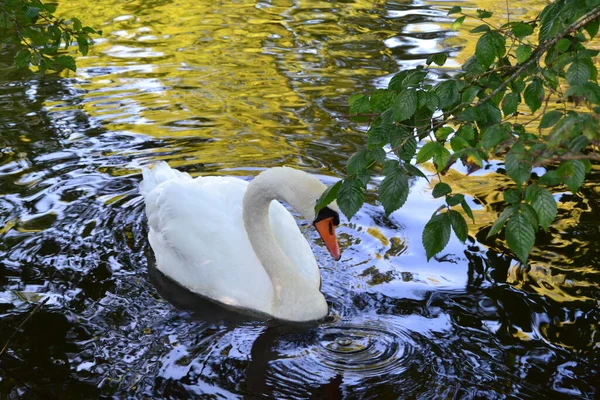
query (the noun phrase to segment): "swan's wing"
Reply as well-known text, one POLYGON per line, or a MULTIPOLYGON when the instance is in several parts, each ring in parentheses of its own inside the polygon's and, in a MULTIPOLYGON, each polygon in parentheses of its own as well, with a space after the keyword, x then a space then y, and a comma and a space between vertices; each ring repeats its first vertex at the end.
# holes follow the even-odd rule
POLYGON ((146 209, 150 228, 149 239, 155 254, 158 269, 190 290, 224 303, 264 311, 268 310, 273 296, 271 283, 265 271, 255 255, 245 231, 242 216, 242 200, 248 183, 236 178, 224 177, 203 177, 192 180, 172 179, 162 183, 146 194, 146 209))

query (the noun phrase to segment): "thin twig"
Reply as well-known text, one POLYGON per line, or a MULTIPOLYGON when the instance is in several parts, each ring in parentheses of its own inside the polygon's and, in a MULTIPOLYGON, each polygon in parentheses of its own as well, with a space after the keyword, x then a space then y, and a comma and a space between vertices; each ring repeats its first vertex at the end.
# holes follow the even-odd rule
POLYGON ((520 65, 520 67, 506 79, 495 89, 487 96, 479 101, 475 106, 480 106, 492 98, 507 87, 510 83, 519 77, 533 64, 538 62, 542 55, 546 53, 549 49, 561 39, 567 35, 579 29, 600 17, 600 6, 598 6, 568 27, 561 33, 543 43, 532 53, 527 61, 520 65))
POLYGON ((0 356, 2 356, 7 348, 10 342, 13 338, 34 314, 44 305, 48 302, 50 298, 48 296, 45 300, 37 304, 35 307, 28 315, 19 325, 15 330, 10 336, 4 346, 0 352, 0 356))

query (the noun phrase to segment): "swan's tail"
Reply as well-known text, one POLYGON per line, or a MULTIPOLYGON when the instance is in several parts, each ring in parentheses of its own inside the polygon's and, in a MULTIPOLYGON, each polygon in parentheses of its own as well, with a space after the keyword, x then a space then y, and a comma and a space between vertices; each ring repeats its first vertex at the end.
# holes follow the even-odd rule
POLYGON ((155 188, 162 183, 171 180, 185 180, 192 179, 190 175, 172 168, 164 161, 160 161, 149 167, 143 167, 142 170, 143 179, 139 184, 140 193, 145 197, 155 188))

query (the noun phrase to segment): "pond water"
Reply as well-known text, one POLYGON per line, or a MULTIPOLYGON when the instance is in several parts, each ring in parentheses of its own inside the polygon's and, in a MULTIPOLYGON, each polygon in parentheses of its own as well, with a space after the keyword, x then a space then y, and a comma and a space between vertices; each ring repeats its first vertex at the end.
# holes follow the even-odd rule
MULTIPOLYGON (((181 0, 60 0, 59 11, 105 31, 88 56, 80 59, 78 73, 41 77, 10 68, 16 49, 0 48, 0 347, 0 393, 2 398, 94 398, 98 397, 201 398, 534 398, 547 396, 593 398, 598 389, 600 299, 600 192, 598 167, 580 193, 556 192, 560 205, 558 221, 547 233, 540 233, 530 266, 524 268, 511 258, 502 240, 485 241, 485 230, 501 208, 502 191, 510 184, 498 162, 468 177, 459 166, 445 178, 467 196, 477 218, 466 246, 453 238, 444 253, 427 263, 421 243, 421 229, 440 203, 429 195, 436 180, 414 179, 407 204, 388 218, 372 197, 352 221, 343 220, 339 232, 344 257, 333 263, 309 223, 299 221, 319 261, 331 316, 321 323, 304 326, 246 320, 221 319, 209 310, 193 311, 176 308, 160 294, 148 277, 147 224, 139 191, 140 167, 161 159, 193 175, 235 175, 249 180, 266 167, 286 165, 309 171, 330 184, 343 175, 346 160, 365 141, 363 127, 346 119, 348 94, 381 86, 401 69, 421 64, 432 53, 445 52, 451 57, 447 68, 431 70, 432 81, 453 70, 475 46, 476 36, 451 31, 446 1, 336 1, 292 0, 212 2, 181 0)), ((461 6, 494 10, 500 23, 506 18, 505 2, 461 3, 461 6)), ((535 0, 510 10, 510 16, 530 17, 547 2, 535 0)))

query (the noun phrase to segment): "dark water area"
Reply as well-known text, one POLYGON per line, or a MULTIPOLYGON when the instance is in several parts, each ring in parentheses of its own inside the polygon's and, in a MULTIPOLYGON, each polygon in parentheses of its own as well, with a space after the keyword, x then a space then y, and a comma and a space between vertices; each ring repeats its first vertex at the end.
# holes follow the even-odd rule
MULTIPOLYGON (((560 215, 551 230, 539 233, 530 265, 524 267, 511 257, 502 240, 484 240, 490 225, 501 208, 502 191, 508 187, 502 164, 496 163, 468 177, 460 166, 448 172, 447 181, 466 195, 476 215, 466 246, 453 237, 446 251, 427 263, 420 239, 423 226, 440 203, 429 194, 437 178, 412 180, 410 197, 404 207, 387 218, 373 196, 352 221, 343 220, 339 230, 343 259, 333 262, 310 225, 298 220, 319 262, 330 315, 325 321, 301 325, 236 317, 200 302, 187 309, 172 305, 184 295, 150 278, 146 218, 138 187, 141 167, 161 159, 194 175, 235 175, 249 180, 266 167, 286 165, 311 172, 329 184, 343 175, 345 162, 364 141, 363 127, 344 118, 348 93, 380 87, 398 70, 418 64, 434 52, 448 52, 451 67, 433 72, 432 79, 451 70, 476 43, 472 37, 451 32, 443 2, 353 2, 283 1, 210 4, 142 0, 123 2, 61 1, 59 11, 71 16, 86 8, 80 19, 105 31, 87 58, 80 59, 78 74, 40 77, 11 67, 16 48, 0 48, 0 398, 52 399, 123 398, 269 398, 367 399, 428 398, 594 398, 598 395, 600 355, 600 169, 596 165, 581 193, 556 192, 560 215)), ((512 14, 531 12, 544 3, 530 2, 531 10, 514 9, 512 14)), ((476 4, 491 9, 505 5, 476 4)))

